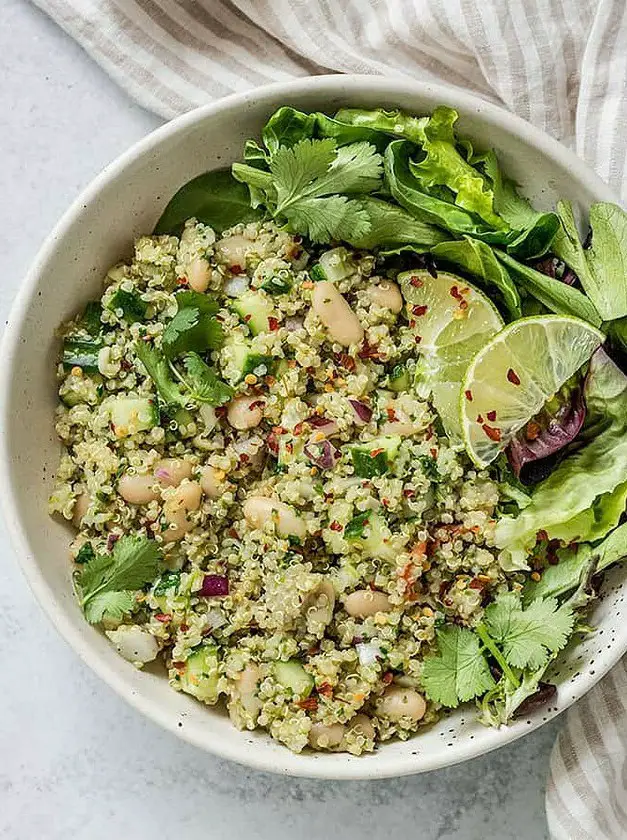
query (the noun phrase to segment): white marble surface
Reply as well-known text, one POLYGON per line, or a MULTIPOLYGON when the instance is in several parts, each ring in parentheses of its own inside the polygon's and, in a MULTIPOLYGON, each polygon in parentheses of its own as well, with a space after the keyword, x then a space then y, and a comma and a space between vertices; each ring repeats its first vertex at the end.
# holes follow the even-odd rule
MULTIPOLYGON (((48 623, 28 591, 2 526, 0 543, 0 837, 4 840, 98 840, 124 836, 139 840, 179 837, 188 840, 291 840, 295 838, 357 840, 368 836, 413 837, 426 840, 542 840, 546 837, 543 797, 548 755, 559 721, 498 752, 459 767, 424 776, 374 783, 330 783, 274 777, 214 759, 166 734, 134 712, 86 669, 48 623)), ((2 0, 0 39, 0 316, 4 319, 21 278, 45 234, 76 193, 111 159, 158 124, 158 120, 133 104, 56 26, 23 0, 2 0)))

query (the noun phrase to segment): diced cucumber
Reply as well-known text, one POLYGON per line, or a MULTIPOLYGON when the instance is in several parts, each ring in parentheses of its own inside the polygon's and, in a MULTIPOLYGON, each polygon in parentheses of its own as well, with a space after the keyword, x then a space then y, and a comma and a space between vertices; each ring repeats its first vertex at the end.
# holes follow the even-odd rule
POLYGON ((276 662, 273 669, 274 675, 278 683, 284 687, 291 689, 294 695, 301 699, 305 699, 310 695, 314 685, 314 679, 304 668, 298 660, 292 659, 285 662, 276 662))
POLYGON ((89 335, 96 337, 101 333, 103 325, 101 320, 102 308, 100 301, 89 301, 86 305, 82 316, 79 323, 80 327, 86 331, 89 335))
POLYGON ((238 299, 233 302, 232 307, 242 320, 249 328, 253 335, 257 335, 261 333, 270 331, 269 318, 277 316, 272 301, 264 292, 258 291, 247 291, 241 295, 238 299))
POLYGON ((245 340, 241 340, 233 342, 229 349, 234 367, 238 370, 235 384, 243 379, 247 374, 252 373, 264 375, 271 372, 273 368, 274 360, 272 356, 265 355, 253 352, 250 343, 245 340))
POLYGON ((153 588, 153 595, 158 596, 166 594, 176 594, 181 580, 181 571, 176 571, 166 570, 161 575, 158 581, 153 588))
POLYGON ((80 564, 84 564, 90 562, 95 559, 95 553, 91 542, 85 542, 81 547, 78 552, 75 558, 75 563, 80 564))
POLYGON ((345 247, 338 247, 324 253, 320 256, 318 264, 309 269, 310 278, 316 281, 325 280, 336 284, 349 277, 353 276, 357 271, 357 267, 350 252, 345 247))
POLYGON ((356 476, 367 478, 382 475, 388 472, 398 452, 401 441, 400 436, 393 435, 377 438, 369 442, 351 447, 351 456, 356 476))
POLYGON ((261 289, 271 295, 277 295, 289 293, 292 288, 293 283, 288 271, 283 268, 279 273, 269 276, 261 285, 261 289))
POLYGON ((405 365, 403 364, 398 364, 393 367, 388 376, 388 382, 387 387, 394 392, 403 392, 409 390, 409 374, 405 365))
POLYGON ((120 288, 115 291, 110 300, 107 307, 111 311, 121 310, 123 319, 129 323, 140 322, 144 322, 148 306, 142 299, 139 294, 133 291, 128 291, 120 288))
POLYGON ((62 362, 65 368, 69 370, 73 367, 79 367, 86 373, 98 373, 98 354, 104 345, 102 341, 96 339, 78 338, 67 336, 63 343, 62 362))
POLYGON ((117 397, 112 400, 109 407, 109 416, 115 435, 119 438, 126 437, 141 431, 147 431, 159 424, 160 419, 158 407, 152 399, 145 398, 117 397))
POLYGON ((174 683, 183 691, 208 704, 214 704, 218 701, 219 659, 217 647, 211 643, 203 643, 191 653, 185 662, 184 670, 175 672, 174 683))
POLYGON ((350 542, 358 545, 367 557, 393 560, 396 551, 390 546, 389 541, 391 534, 382 516, 370 511, 354 517, 346 526, 344 536, 350 542))

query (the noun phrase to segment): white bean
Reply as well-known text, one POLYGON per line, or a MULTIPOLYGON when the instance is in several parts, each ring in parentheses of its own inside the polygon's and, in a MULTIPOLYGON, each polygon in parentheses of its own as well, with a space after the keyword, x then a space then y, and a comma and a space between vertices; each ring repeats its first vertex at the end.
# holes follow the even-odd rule
POLYGON ((377 284, 373 284, 368 287, 368 293, 372 301, 382 308, 388 309, 395 314, 400 313, 403 307, 403 299, 399 288, 396 283, 389 281, 383 281, 377 284))
POLYGON ((190 287, 196 292, 203 293, 207 290, 210 280, 210 269, 209 264, 205 258, 197 258, 189 264, 186 274, 190 287))
POLYGON ((230 401, 227 407, 227 418, 230 424, 236 429, 241 430, 245 430, 253 428, 259 425, 263 418, 263 407, 265 403, 256 396, 240 396, 230 401))
POLYGON ((118 630, 106 631, 106 635, 114 645, 117 651, 124 659, 140 666, 155 659, 159 650, 158 642, 151 633, 135 625, 121 625, 118 630))
POLYGON ((356 345, 362 342, 364 335, 364 331, 359 320, 345 299, 331 282, 325 281, 315 283, 312 295, 312 306, 315 313, 328 331, 332 340, 344 346, 356 345))
POLYGON ((136 505, 142 505, 147 504, 159 498, 159 493, 157 483, 153 474, 143 475, 133 475, 125 474, 119 479, 117 487, 118 492, 126 502, 136 505))
POLYGON ((382 696, 379 700, 377 706, 379 713, 392 721, 397 721, 404 717, 408 717, 415 721, 419 721, 424 717, 426 710, 426 703, 422 695, 415 690, 394 685, 387 688, 382 696))
POLYGON ((408 437, 413 435, 420 431, 420 426, 411 422, 393 421, 386 421, 380 428, 380 433, 385 436, 390 436, 397 435, 403 437, 408 437))
POLYGON ((337 723, 328 725, 316 722, 312 724, 308 737, 309 743, 314 749, 327 749, 331 750, 339 747, 343 741, 345 730, 344 725, 337 723))
POLYGON ((83 519, 91 503, 91 497, 86 493, 81 493, 76 499, 73 510, 72 517, 72 522, 76 528, 80 528, 83 519))
POLYGON ((332 618, 335 604, 335 589, 329 580, 323 580, 307 597, 302 605, 306 616, 307 631, 316 635, 323 630, 328 625, 332 618))
POLYGON ((220 470, 210 465, 206 465, 200 469, 200 483, 203 493, 212 499, 217 499, 223 494, 227 487, 225 480, 225 474, 223 470, 220 470))
POLYGON ((165 542, 178 541, 195 526, 188 518, 187 514, 198 509, 200 505, 202 492, 199 483, 185 480, 167 500, 164 505, 164 516, 169 527, 162 535, 165 542))
POLYGON ((216 254, 220 261, 226 264, 232 269, 237 267, 243 270, 246 266, 246 260, 248 251, 253 247, 253 242, 246 237, 239 235, 234 235, 220 240, 216 245, 216 254))
POLYGON ((248 663, 238 677, 235 685, 234 692, 235 696, 239 699, 244 710, 255 719, 258 715, 261 708, 262 704, 258 696, 258 684, 261 676, 259 667, 254 663, 248 663))
POLYGON ((391 610, 392 606, 387 595, 384 592, 367 589, 353 591, 345 598, 344 605, 347 612, 353 617, 357 617, 364 618, 372 616, 379 612, 387 612, 391 610))
POLYGON ((347 731, 355 731, 355 734, 364 736, 367 740, 374 740, 376 735, 374 727, 370 718, 364 714, 358 714, 351 719, 347 725, 347 731))
POLYGON ((273 520, 276 524, 277 533, 284 537, 291 535, 303 540, 306 535, 306 527, 304 522, 291 507, 275 499, 259 496, 252 496, 247 499, 243 506, 244 516, 249 525, 254 528, 262 528, 266 522, 273 520))
POLYGON ((154 475, 158 480, 160 485, 165 487, 172 486, 178 486, 186 478, 190 479, 192 472, 192 467, 191 463, 181 458, 167 458, 157 462, 154 469, 154 475))

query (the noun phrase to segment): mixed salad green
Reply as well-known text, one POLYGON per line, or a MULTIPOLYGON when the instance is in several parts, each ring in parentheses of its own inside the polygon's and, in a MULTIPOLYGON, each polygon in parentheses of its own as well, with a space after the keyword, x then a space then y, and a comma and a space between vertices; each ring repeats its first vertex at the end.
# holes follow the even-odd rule
MULTIPOLYGON (((428 698, 449 708, 476 698, 484 721, 498 725, 535 697, 547 695, 543 680, 552 660, 574 634, 587 631, 582 612, 594 594, 598 573, 627 555, 627 365, 627 214, 615 204, 596 203, 589 210, 589 232, 582 242, 571 203, 560 200, 554 213, 536 211, 501 170, 495 151, 479 151, 456 133, 457 112, 440 106, 429 116, 416 117, 399 111, 344 109, 331 116, 282 107, 267 121, 260 142, 248 140, 243 157, 230 171, 206 172, 180 189, 160 219, 154 232, 178 234, 191 216, 219 231, 241 222, 270 219, 315 245, 336 245, 336 263, 342 263, 342 244, 373 252, 400 283, 408 326, 416 331, 417 392, 433 401, 448 437, 498 480, 503 496, 495 533, 501 567, 512 574, 512 588, 495 595, 477 626, 440 625, 437 652, 425 661, 421 683, 428 698)), ((230 395, 196 354, 196 336, 204 348, 212 346, 204 322, 215 324, 191 299, 165 331, 163 347, 173 358, 185 352, 185 367, 174 380, 168 361, 142 346, 142 361, 167 403, 185 405, 180 388, 197 393, 204 387, 218 405, 230 395)), ((107 590, 85 580, 91 610, 100 609, 107 590)), ((311 276, 326 283, 335 280, 329 266, 313 266, 311 276)))

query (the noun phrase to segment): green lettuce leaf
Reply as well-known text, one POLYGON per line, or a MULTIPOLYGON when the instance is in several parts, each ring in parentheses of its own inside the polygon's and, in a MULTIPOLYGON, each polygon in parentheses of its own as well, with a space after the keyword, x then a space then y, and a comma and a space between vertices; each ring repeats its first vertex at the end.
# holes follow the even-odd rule
POLYGON ((624 509, 624 484, 627 473, 627 378, 603 351, 599 351, 591 359, 586 390, 586 400, 589 413, 583 435, 587 441, 583 447, 563 460, 551 475, 534 489, 531 503, 516 517, 504 517, 497 523, 495 537, 497 547, 501 549, 499 559, 504 570, 527 569, 527 556, 535 545, 538 531, 544 531, 549 538, 576 538, 586 542, 586 535, 569 533, 574 521, 577 532, 585 523, 589 527, 590 539, 598 539, 606 535, 616 524, 624 509), (587 510, 592 510, 592 517, 583 517, 587 510))

